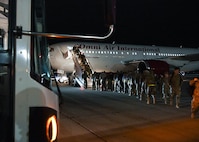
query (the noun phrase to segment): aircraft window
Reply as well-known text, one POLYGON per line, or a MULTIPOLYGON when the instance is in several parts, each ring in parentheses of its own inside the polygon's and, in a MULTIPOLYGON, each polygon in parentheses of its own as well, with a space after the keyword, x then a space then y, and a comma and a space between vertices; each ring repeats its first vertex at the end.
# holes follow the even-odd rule
POLYGON ((116 53, 117 54, 118 54, 117 50, 116 53))
POLYGON ((151 56, 151 53, 148 53, 146 54, 151 56))
POLYGON ((124 54, 122 51, 121 54, 124 54))
POLYGON ((127 55, 129 55, 129 52, 127 52, 127 55))
POLYGON ((110 51, 110 54, 112 54, 112 51, 110 51))
POLYGON ((106 54, 106 51, 104 51, 104 54, 106 54))
POLYGON ((94 51, 92 51, 92 54, 94 54, 94 51))
POLYGON ((112 53, 115 54, 115 52, 112 53))
POLYGON ((103 51, 101 51, 101 54, 103 54, 103 51))

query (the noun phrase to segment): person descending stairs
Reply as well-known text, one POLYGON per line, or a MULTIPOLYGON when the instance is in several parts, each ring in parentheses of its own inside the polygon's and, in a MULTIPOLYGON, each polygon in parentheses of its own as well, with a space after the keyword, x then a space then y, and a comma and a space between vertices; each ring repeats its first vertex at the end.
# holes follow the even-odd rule
POLYGON ((90 78, 92 74, 92 70, 91 69, 88 61, 85 56, 79 49, 80 47, 77 45, 76 44, 73 48, 72 53, 73 60, 75 65, 75 78, 78 83, 81 87, 85 87, 84 84, 85 84, 83 79, 82 76, 83 72, 86 72, 88 77, 90 78))

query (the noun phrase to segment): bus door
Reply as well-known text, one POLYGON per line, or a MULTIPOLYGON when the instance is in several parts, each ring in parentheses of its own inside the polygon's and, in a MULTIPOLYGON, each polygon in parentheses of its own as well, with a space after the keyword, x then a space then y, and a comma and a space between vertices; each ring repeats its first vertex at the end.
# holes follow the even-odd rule
MULTIPOLYGON (((14 57, 12 57, 13 53, 12 43, 11 39, 9 45, 8 42, 8 38, 9 40, 8 33, 8 29, 11 28, 11 24, 8 24, 12 21, 7 20, 13 16, 9 14, 9 4, 8 0, 0 0, 0 128, 1 126, 0 133, 0 141, 13 141, 14 137, 14 130, 13 118, 14 118, 13 114, 14 114, 13 108, 14 102, 13 104, 14 92, 14 79, 13 75, 14 71, 13 64, 14 66, 14 57)), ((15 21, 14 17, 12 20, 15 21)))

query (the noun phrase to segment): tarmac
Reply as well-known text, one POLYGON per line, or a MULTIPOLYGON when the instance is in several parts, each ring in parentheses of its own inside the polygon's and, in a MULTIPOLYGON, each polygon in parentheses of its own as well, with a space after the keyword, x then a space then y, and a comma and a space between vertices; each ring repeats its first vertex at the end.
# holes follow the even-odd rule
POLYGON ((187 82, 184 82, 183 91, 181 97, 181 104, 179 110, 173 106, 165 105, 160 97, 157 99, 157 103, 147 105, 145 100, 141 101, 134 96, 128 96, 128 94, 119 94, 115 92, 103 91, 96 91, 89 89, 81 89, 83 88, 64 86, 60 87, 63 97, 63 103, 60 107, 59 132, 58 142, 131 142, 199 142, 199 115, 197 114, 195 119, 191 119, 190 114, 190 105, 191 97, 188 89, 187 82))

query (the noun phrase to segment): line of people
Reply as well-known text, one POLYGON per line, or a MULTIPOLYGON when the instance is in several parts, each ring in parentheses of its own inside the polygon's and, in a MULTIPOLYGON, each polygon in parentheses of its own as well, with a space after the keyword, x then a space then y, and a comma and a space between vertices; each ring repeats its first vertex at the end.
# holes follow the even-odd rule
POLYGON ((92 74, 92 88, 93 90, 106 91, 111 91, 115 92, 128 94, 130 96, 134 95, 135 96, 140 100, 144 100, 145 99, 147 104, 151 104, 150 103, 154 104, 156 103, 157 93, 161 94, 161 96, 165 104, 169 104, 172 105, 174 104, 174 100, 176 100, 175 104, 176 108, 179 108, 181 91, 181 88, 183 81, 182 77, 181 77, 179 68, 175 68, 171 76, 167 71, 163 76, 158 76, 154 74, 153 70, 146 70, 141 73, 137 72, 138 71, 125 73, 123 72, 118 72, 114 73, 110 72, 108 73, 104 71, 104 72, 100 73, 94 72, 94 74, 92 74))
MULTIPOLYGON (((156 76, 152 70, 146 70, 141 73, 136 72, 132 72, 126 73, 120 72, 114 73, 110 72, 108 73, 104 72, 100 73, 94 72, 94 74, 92 74, 92 89, 94 90, 105 91, 111 91, 121 93, 129 94, 129 96, 133 96, 132 95, 136 96, 139 100, 143 100, 145 97, 147 105, 151 103, 155 104, 156 102, 156 98, 157 96, 161 96, 165 104, 169 104, 172 106, 174 103, 174 99, 175 101, 175 108, 179 108, 180 104, 181 90, 183 79, 180 73, 180 69, 176 67, 171 75, 167 72, 165 72, 163 76, 156 76), (162 95, 157 95, 158 93, 162 95)), ((191 95, 192 95, 191 106, 191 118, 195 118, 196 113, 199 111, 199 78, 195 78, 189 81, 189 86, 193 88, 189 89, 192 90, 191 95)))

